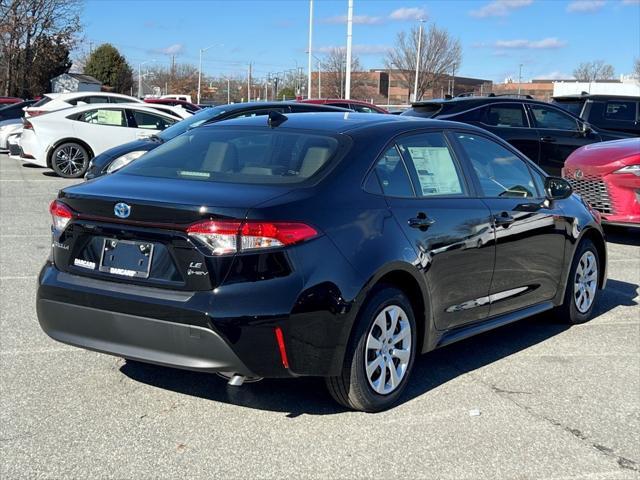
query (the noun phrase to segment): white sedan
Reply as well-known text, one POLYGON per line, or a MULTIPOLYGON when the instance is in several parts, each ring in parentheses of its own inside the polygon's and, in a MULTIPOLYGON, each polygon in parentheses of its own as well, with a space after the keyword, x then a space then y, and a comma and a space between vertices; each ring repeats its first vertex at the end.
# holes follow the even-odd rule
POLYGON ((75 178, 83 176, 92 158, 106 150, 118 145, 138 139, 150 137, 177 122, 177 118, 142 104, 111 105, 107 104, 88 105, 60 110, 25 120, 23 132, 20 138, 21 156, 23 162, 51 168, 60 176, 67 178, 75 178))
POLYGON ((36 116, 65 108, 94 104, 115 103, 113 104, 124 103, 144 103, 135 97, 115 93, 105 92, 69 92, 67 93, 46 93, 42 98, 32 105, 24 109, 27 118, 36 116))

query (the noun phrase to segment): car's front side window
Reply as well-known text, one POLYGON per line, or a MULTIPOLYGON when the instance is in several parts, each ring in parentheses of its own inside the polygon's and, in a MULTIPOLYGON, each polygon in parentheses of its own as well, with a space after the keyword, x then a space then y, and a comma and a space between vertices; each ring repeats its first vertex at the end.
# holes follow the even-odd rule
POLYGON ((133 110, 132 113, 136 123, 137 128, 143 129, 160 130, 164 130, 164 129, 176 122, 166 119, 166 118, 149 113, 135 110, 133 110))
POLYGON ((496 198, 514 197, 519 198, 537 197, 537 190, 530 171, 525 162, 510 151, 494 141, 480 135, 469 133, 456 133, 456 138, 468 157, 477 176, 483 193, 485 197, 496 198))
POLYGON ((437 196, 458 196, 464 194, 464 184, 461 173, 442 133, 438 132, 430 132, 405 137, 397 142, 398 148, 407 164, 409 171, 413 174, 416 186, 417 194, 424 197, 437 196))
POLYGON ((578 124, 574 118, 567 114, 559 110, 539 105, 529 105, 537 127, 543 129, 549 129, 575 131, 577 130, 578 124))

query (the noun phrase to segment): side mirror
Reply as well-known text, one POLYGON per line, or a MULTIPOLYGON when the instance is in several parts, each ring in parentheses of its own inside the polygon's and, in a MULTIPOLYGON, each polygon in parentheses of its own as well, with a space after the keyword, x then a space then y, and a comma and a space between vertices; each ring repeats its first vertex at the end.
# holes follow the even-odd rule
POLYGON ((586 136, 587 135, 593 131, 592 126, 587 122, 582 122, 580 125, 580 132, 581 134, 586 136))
POLYGON ((571 184, 566 180, 562 178, 556 177, 547 177, 544 185, 546 197, 550 200, 558 200, 568 198, 572 194, 573 190, 571 184))

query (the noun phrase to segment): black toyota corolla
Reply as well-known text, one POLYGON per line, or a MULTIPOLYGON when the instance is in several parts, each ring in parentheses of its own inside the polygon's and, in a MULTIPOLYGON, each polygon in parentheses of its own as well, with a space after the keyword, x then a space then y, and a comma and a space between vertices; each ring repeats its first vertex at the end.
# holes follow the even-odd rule
POLYGON ((237 385, 249 377, 323 376, 334 399, 350 408, 374 412, 391 406, 403 393, 417 355, 552 308, 569 324, 587 321, 606 278, 606 251, 598 215, 574 194, 566 181, 548 176, 507 143, 485 131, 461 123, 390 116, 344 113, 283 115, 274 112, 267 117, 244 118, 194 129, 164 144, 116 173, 64 189, 50 207, 53 220, 52 254, 40 273, 37 306, 39 322, 48 335, 62 342, 139 361, 199 371, 224 373, 237 385))

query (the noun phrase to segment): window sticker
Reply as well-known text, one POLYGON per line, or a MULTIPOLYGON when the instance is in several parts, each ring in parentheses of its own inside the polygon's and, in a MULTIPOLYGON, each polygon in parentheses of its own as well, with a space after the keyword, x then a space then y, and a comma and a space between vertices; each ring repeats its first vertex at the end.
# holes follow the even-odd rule
POLYGON ((111 125, 118 125, 118 126, 122 124, 122 112, 115 110, 98 110, 97 115, 98 123, 102 124, 111 125))
POLYGON ((462 194, 462 187, 452 158, 447 147, 407 147, 416 169, 421 187, 423 196, 436 195, 449 195, 462 194))

